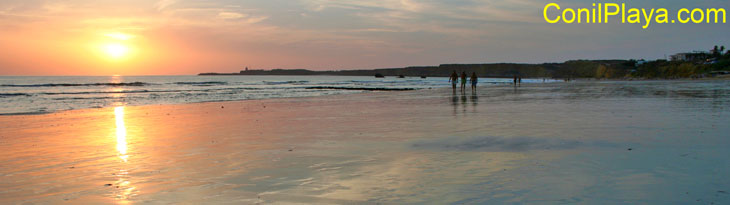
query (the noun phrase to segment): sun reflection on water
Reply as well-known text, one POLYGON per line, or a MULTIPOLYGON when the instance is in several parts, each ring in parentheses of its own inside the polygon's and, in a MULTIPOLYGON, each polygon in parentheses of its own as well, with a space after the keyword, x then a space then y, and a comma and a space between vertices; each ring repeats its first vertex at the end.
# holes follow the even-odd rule
POLYGON ((114 112, 115 110, 116 128, 116 135, 117 143, 116 148, 118 152, 120 158, 126 163, 129 157, 127 154, 127 131, 125 126, 124 115, 124 108, 125 107, 121 106, 119 107, 115 107, 114 112))

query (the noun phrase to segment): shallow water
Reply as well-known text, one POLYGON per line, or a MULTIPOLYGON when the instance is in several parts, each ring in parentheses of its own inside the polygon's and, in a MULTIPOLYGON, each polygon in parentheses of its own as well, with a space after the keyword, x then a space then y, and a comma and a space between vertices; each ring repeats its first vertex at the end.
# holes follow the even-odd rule
MULTIPOLYGON (((364 92, 356 89, 420 89, 446 87, 449 83, 447 78, 428 78, 424 79, 412 77, 404 78, 379 78, 359 76, 56 76, 52 77, 34 76, 0 76, 0 115, 23 114, 40 114, 75 109, 158 104, 172 104, 260 99, 296 97, 307 97, 364 92)), ((507 83, 510 79, 488 79, 481 79, 482 84, 507 83)), ((524 82, 538 82, 535 80, 527 80, 524 82)))
POLYGON ((407 203, 547 203, 613 204, 620 203, 730 204, 730 159, 730 126, 730 81, 674 81, 606 82, 589 82, 527 84, 520 87, 504 86, 482 88, 475 94, 452 93, 450 89, 443 89, 252 101, 158 106, 138 106, 71 111, 45 115, 21 116, 0 116, 0 163, 0 203, 95 202, 116 203, 139 202, 234 203, 407 203))

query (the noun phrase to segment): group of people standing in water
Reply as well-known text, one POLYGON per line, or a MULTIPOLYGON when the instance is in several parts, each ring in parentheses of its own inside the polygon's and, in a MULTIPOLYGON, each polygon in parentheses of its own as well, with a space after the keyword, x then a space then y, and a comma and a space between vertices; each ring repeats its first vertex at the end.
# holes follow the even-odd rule
MULTIPOLYGON (((456 87, 458 82, 459 82, 459 76, 455 70, 451 75, 448 81, 452 83, 453 90, 456 91, 456 87)), ((465 92, 466 88, 467 78, 467 73, 463 71, 460 76, 461 82, 461 92, 465 92)), ((478 80, 478 78, 475 72, 473 72, 470 79, 472 92, 475 92, 478 80)))
MULTIPOLYGON (((449 78, 449 82, 451 82, 454 91, 455 93, 457 85, 460 81, 461 82, 461 86, 460 88, 461 92, 465 92, 466 88, 467 80, 467 75, 465 71, 462 71, 461 75, 459 76, 456 71, 453 71, 453 72, 449 78)), ((471 84, 471 86, 472 92, 476 92, 476 87, 478 82, 478 78, 475 72, 473 72, 469 80, 471 84)), ((522 81, 522 77, 518 77, 516 74, 513 79, 513 83, 515 87, 521 85, 522 81)), ((543 79, 543 82, 545 82, 545 79, 543 79)))

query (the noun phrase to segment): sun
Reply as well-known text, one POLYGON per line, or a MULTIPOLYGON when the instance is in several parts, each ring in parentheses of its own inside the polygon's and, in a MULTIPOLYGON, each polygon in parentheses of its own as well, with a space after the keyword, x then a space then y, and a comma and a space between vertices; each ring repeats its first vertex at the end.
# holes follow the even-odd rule
POLYGON ((135 35, 117 32, 112 32, 108 33, 101 33, 102 39, 99 44, 99 54, 111 60, 117 61, 127 59, 132 55, 134 48, 132 45, 134 44, 133 39, 137 37, 135 35))
POLYGON ((122 58, 128 55, 129 51, 129 47, 120 43, 111 43, 104 45, 103 50, 107 56, 112 57, 110 58, 117 59, 122 58))

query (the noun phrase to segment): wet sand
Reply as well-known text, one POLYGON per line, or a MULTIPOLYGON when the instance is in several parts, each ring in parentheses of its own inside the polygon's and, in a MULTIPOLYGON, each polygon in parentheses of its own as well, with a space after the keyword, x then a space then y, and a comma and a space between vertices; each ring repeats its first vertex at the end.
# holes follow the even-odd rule
POLYGON ((0 116, 0 203, 146 203, 353 203, 597 203, 730 203, 730 148, 730 81, 671 81, 599 82, 524 84, 520 87, 504 86, 480 87, 477 93, 455 94, 449 89, 386 92, 318 97, 87 109, 40 115, 0 116))

